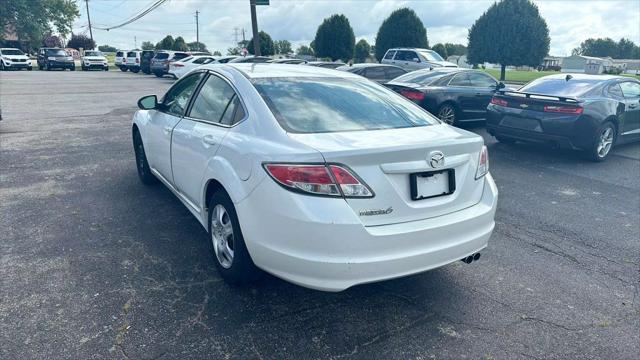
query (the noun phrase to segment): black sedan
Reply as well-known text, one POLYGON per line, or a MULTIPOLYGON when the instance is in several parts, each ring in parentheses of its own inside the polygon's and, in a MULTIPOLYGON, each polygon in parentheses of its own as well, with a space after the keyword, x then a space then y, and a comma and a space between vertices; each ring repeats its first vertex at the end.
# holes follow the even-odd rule
POLYGON ((345 71, 357 74, 376 82, 383 84, 398 77, 407 73, 407 71, 402 68, 392 65, 372 63, 363 63, 359 64, 339 66, 336 70, 345 71))
POLYGON ((387 83, 385 85, 416 103, 445 122, 452 125, 465 121, 475 121, 484 119, 486 112, 486 108, 495 92, 505 86, 483 71, 459 68, 435 68, 410 72, 387 83))
POLYGON ((613 145, 640 139, 640 81, 628 77, 604 75, 561 74, 543 77, 533 81, 516 91, 502 91, 495 95, 487 109, 487 131, 502 142, 512 142, 519 140, 548 143, 554 146, 569 148, 583 151, 588 158, 595 161, 605 160, 613 145))

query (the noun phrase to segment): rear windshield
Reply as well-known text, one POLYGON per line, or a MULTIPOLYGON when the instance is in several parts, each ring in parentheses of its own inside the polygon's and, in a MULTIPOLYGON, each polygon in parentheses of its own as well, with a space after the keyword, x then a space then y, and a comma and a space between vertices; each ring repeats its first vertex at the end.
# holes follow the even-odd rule
POLYGON ((118 51, 116 54, 117 57, 122 57, 124 53, 122 51, 118 51))
POLYGON ((137 55, 137 53, 135 52, 128 52, 127 55, 127 57, 136 57, 137 55))
POLYGON ((393 82, 402 83, 414 83, 423 85, 427 85, 444 76, 449 73, 440 72, 428 70, 426 71, 416 71, 405 74, 394 79, 393 78, 393 82))
POLYGON ((24 55, 24 54, 21 50, 17 49, 5 49, 0 52, 4 55, 24 55))
POLYGON ((429 115, 419 107, 390 91, 368 81, 339 78, 272 78, 254 79, 252 82, 280 124, 286 131, 298 133, 316 133, 400 128, 423 126, 438 123, 436 119, 429 115))
POLYGON ((167 53, 159 53, 157 54, 156 54, 154 58, 157 59, 162 60, 167 59, 169 58, 169 54, 167 53))
POLYGON ((67 52, 61 49, 48 49, 47 51, 46 49, 46 54, 49 56, 68 56, 67 52))
POLYGON ((174 59, 177 60, 179 60, 190 56, 189 54, 183 53, 175 53, 174 55, 174 59))
POLYGON ((521 92, 525 92, 548 95, 574 97, 584 94, 590 90, 599 83, 601 82, 601 80, 591 79, 571 79, 567 81, 566 79, 548 78, 547 79, 541 78, 531 82, 518 90, 521 92))

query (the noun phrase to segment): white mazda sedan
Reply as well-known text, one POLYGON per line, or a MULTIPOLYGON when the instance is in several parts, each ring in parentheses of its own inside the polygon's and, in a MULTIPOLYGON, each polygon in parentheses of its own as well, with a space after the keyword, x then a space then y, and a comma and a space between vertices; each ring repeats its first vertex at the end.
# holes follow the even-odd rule
POLYGON ((498 190, 488 170, 488 154, 480 136, 442 123, 412 102, 377 84, 353 74, 315 67, 269 64, 213 64, 199 67, 176 82, 159 101, 154 94, 141 98, 138 103, 141 110, 134 115, 132 133, 139 177, 145 185, 160 181, 172 191, 208 231, 215 263, 222 277, 230 283, 245 283, 258 278, 262 270, 299 285, 326 291, 341 291, 354 285, 410 275, 462 260, 468 263, 478 259, 480 251, 486 247, 493 229, 498 190))

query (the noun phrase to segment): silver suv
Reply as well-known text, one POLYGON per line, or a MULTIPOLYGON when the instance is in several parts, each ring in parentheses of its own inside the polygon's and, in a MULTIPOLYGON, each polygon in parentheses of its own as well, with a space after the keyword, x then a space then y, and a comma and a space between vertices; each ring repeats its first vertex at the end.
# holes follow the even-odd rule
POLYGON ((437 52, 428 49, 414 48, 392 48, 387 51, 380 63, 394 65, 402 68, 408 71, 411 71, 428 68, 445 67, 459 67, 455 64, 444 60, 437 52))

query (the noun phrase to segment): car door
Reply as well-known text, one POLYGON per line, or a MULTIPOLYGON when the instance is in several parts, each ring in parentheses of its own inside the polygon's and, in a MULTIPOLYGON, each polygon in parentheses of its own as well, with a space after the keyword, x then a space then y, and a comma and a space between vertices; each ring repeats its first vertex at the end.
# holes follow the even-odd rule
POLYGON ((394 50, 388 50, 381 62, 381 63, 390 64, 395 64, 394 55, 395 57, 396 51, 394 50))
POLYGON ((469 78, 469 71, 462 71, 452 77, 447 86, 447 91, 449 96, 456 104, 458 106, 460 119, 467 119, 474 118, 476 115, 474 111, 475 96, 475 92, 470 83, 469 78))
POLYGON ((469 79, 470 85, 474 92, 474 96, 472 108, 468 111, 474 115, 479 118, 484 118, 486 114, 486 109, 492 97, 496 91, 498 82, 490 76, 484 73, 478 71, 469 72, 469 79))
POLYGON ((171 164, 171 140, 173 129, 180 121, 184 115, 192 95, 204 75, 203 71, 191 75, 177 82, 166 94, 158 109, 150 114, 150 118, 147 126, 145 144, 147 159, 152 170, 161 176, 166 181, 173 184, 173 174, 171 164))
POLYGON ((633 136, 633 137, 640 136, 640 84, 633 81, 624 81, 619 84, 625 99, 625 111, 623 128, 621 134, 633 136))
POLYGON ((202 192, 203 177, 210 161, 216 154, 230 127, 237 123, 245 117, 244 108, 233 86, 224 78, 215 74, 211 73, 202 85, 191 106, 186 117, 174 129, 172 140, 172 159, 175 187, 193 208, 198 212, 204 207, 202 192))

